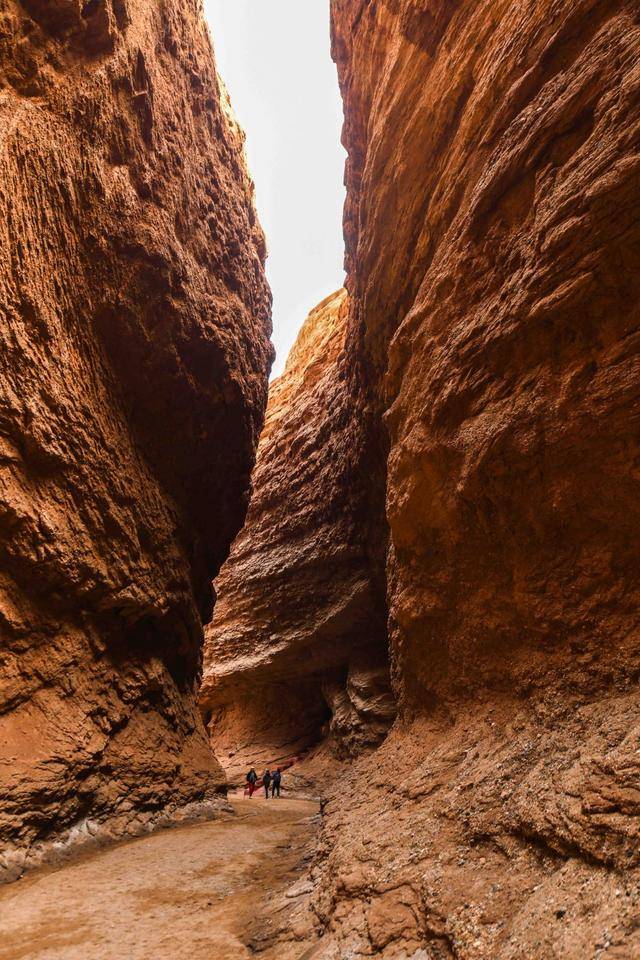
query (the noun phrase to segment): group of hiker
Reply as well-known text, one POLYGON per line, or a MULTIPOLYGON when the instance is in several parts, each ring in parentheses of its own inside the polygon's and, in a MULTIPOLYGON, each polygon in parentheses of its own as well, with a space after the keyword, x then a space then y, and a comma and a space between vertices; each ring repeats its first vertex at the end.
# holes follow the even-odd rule
POLYGON ((265 797, 269 798, 271 788, 271 797, 280 797, 280 793, 282 778, 282 772, 279 766, 273 773, 267 768, 262 777, 260 784, 258 776, 253 766, 246 776, 247 788, 250 799, 259 785, 263 786, 265 791, 265 797))

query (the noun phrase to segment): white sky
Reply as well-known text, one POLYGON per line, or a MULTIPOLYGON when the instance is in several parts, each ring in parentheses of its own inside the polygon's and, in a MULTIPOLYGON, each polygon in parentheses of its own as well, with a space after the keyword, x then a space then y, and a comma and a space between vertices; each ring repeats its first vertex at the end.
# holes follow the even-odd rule
POLYGON ((342 226, 344 151, 340 144, 342 108, 335 67, 330 58, 329 0, 205 0, 205 8, 211 28, 219 70, 229 91, 237 118, 246 131, 249 168, 256 184, 258 213, 267 237, 269 256, 267 270, 274 297, 274 342, 277 352, 273 375, 281 373, 288 352, 305 317, 317 303, 342 285, 344 279, 342 226))

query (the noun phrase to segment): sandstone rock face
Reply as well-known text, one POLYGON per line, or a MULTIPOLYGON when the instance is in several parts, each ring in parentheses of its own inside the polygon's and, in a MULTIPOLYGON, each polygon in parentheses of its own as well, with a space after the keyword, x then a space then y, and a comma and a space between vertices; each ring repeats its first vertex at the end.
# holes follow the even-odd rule
MULTIPOLYGON (((415 670, 416 690, 467 686, 470 666, 477 680, 511 678, 520 653, 546 663, 549 641, 595 642, 621 648, 633 624, 638 551, 631 532, 638 518, 634 459, 638 390, 635 310, 638 301, 636 109, 637 29, 634 3, 557 3, 543 14, 532 2, 487 6, 480 3, 363 3, 334 2, 335 51, 341 71, 347 112, 346 137, 350 152, 346 231, 355 316, 380 375, 379 393, 389 437, 387 508, 391 538, 388 574, 396 662, 403 677, 415 670)), ((408 706, 414 698, 403 682, 403 697, 408 706)))
POLYGON ((352 382, 346 345, 348 304, 344 290, 320 304, 308 318, 287 361, 285 372, 272 386, 253 481, 254 490, 246 522, 216 583, 218 599, 213 622, 206 632, 205 669, 201 699, 216 754, 233 780, 251 763, 258 765, 290 756, 317 740, 325 722, 339 753, 347 755, 381 739, 395 711, 389 689, 384 630, 384 608, 373 586, 362 523, 366 488, 358 471, 361 427, 352 405, 352 382))
POLYGON ((348 337, 372 378, 372 405, 389 449, 386 458, 386 571, 391 669, 401 717, 376 756, 358 762, 327 808, 325 871, 317 906, 330 931, 318 956, 517 958, 636 956, 640 943, 633 917, 638 894, 638 714, 639 485, 637 462, 640 407, 640 97, 640 7, 632 0, 477 2, 473 0, 332 0, 333 44, 345 101, 348 197, 345 220, 350 308, 348 337))
POLYGON ((194 0, 166 0, 161 4, 130 0, 4 0, 0 4, 0 393, 0 635, 0 831, 4 876, 11 876, 47 853, 47 842, 139 828, 215 797, 224 779, 208 748, 194 696, 204 622, 212 611, 211 583, 244 517, 249 477, 266 401, 266 379, 270 362, 270 298, 263 271, 265 244, 255 217, 240 135, 221 89, 199 3, 194 0))

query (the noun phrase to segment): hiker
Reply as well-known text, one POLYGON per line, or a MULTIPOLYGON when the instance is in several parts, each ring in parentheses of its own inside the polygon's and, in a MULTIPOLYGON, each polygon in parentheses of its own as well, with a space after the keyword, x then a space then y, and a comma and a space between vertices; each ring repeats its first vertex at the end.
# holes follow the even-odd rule
POLYGON ((273 775, 272 788, 272 798, 275 797, 277 792, 278 799, 280 797, 280 793, 282 774, 279 766, 273 775))
POLYGON ((268 768, 263 775, 263 783, 265 790, 265 794, 266 798, 269 798, 269 788, 271 783, 272 777, 268 768))
POLYGON ((249 797, 250 799, 255 790, 258 777, 256 772, 253 766, 247 774, 246 778, 249 797))

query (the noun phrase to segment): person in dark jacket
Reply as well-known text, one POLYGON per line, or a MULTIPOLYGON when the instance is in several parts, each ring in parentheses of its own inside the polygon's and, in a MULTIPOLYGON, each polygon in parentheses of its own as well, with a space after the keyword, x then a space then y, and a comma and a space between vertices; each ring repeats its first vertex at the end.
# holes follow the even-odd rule
POLYGON ((257 774, 253 766, 248 773, 246 777, 248 793, 249 793, 249 798, 251 798, 254 791, 255 791, 256 785, 258 778, 257 774))
POLYGON ((272 776, 268 768, 263 775, 263 783, 265 790, 265 794, 266 798, 269 798, 269 789, 271 782, 272 776))
POLYGON ((280 792, 282 775, 280 767, 273 773, 272 784, 272 798, 276 796, 280 797, 280 792))

